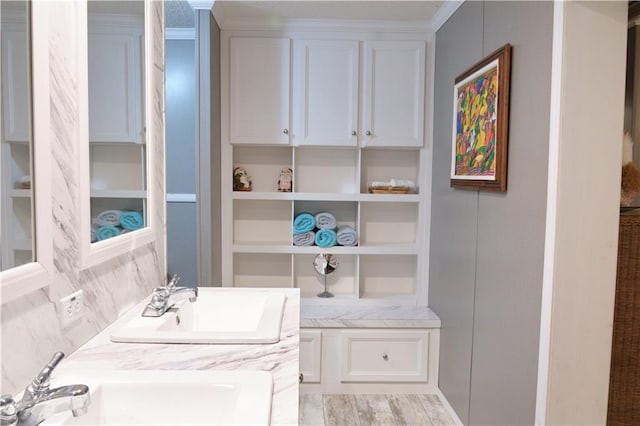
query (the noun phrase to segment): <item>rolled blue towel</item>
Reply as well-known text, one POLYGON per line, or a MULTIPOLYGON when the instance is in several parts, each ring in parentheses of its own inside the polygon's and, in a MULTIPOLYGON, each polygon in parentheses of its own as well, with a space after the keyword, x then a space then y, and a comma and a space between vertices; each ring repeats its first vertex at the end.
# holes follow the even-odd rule
POLYGON ((347 225, 343 225, 338 228, 337 233, 337 244, 344 246, 353 246, 357 245, 358 241, 358 237, 356 231, 352 227, 347 225))
POLYGON ((97 233, 98 225, 94 223, 92 223, 91 228, 91 242, 93 242, 97 241, 97 233))
POLYGON ((117 227, 113 226, 102 226, 97 229, 96 233, 96 237, 97 241, 101 241, 104 240, 120 235, 121 230, 117 227))
POLYGON ((94 222, 99 226, 116 226, 120 225, 120 218, 121 210, 107 210, 98 214, 94 222))
POLYGON ((293 236, 297 235, 312 231, 315 229, 316 224, 315 219, 313 215, 309 213, 300 213, 294 218, 293 229, 293 236))
POLYGON ((130 231, 141 229, 144 225, 144 219, 141 213, 137 211, 124 211, 120 213, 119 218, 120 223, 123 228, 130 231))
POLYGON ((336 240, 337 236, 335 231, 331 229, 320 229, 315 236, 315 242, 317 246, 325 248, 327 247, 331 247, 336 245, 336 240))
POLYGON ((315 215, 315 219, 316 225, 319 229, 329 229, 333 230, 337 228, 337 223, 334 215, 328 212, 322 212, 315 215))
POLYGON ((315 232, 311 231, 305 233, 299 234, 293 236, 293 245, 298 246, 311 246, 314 244, 315 240, 315 232))

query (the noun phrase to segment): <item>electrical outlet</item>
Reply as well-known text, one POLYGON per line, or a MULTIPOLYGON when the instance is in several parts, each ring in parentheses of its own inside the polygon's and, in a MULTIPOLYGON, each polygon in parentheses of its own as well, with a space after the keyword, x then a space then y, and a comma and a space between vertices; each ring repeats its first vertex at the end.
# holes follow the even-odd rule
POLYGON ((59 314, 61 325, 64 328, 81 319, 84 315, 84 299, 82 289, 59 300, 59 314))

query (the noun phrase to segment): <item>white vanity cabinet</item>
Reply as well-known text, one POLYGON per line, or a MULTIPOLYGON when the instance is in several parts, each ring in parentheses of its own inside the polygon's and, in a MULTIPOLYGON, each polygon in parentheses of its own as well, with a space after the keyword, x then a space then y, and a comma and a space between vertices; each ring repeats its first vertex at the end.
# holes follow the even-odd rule
POLYGON ((289 144, 290 138, 290 39, 283 38, 231 37, 229 49, 229 142, 233 144, 289 144))
POLYGON ((294 144, 301 145, 357 146, 358 120, 359 46, 358 40, 295 40, 294 82, 294 144))
POLYGON ((88 42, 89 90, 89 140, 94 142, 144 143, 144 130, 142 112, 143 95, 142 68, 142 28, 119 17, 94 17, 89 27, 88 42))
POLYGON ((425 43, 417 41, 372 41, 364 43, 364 59, 362 92, 361 145, 368 147, 422 147, 424 142, 425 88, 425 43))
POLYGON ((415 393, 433 392, 437 388, 438 380, 440 330, 439 320, 430 326, 407 328, 399 328, 393 325, 393 320, 386 320, 388 327, 382 328, 358 327, 368 321, 349 320, 351 326, 340 325, 340 319, 332 320, 332 327, 306 328, 307 322, 302 318, 300 336, 300 371, 302 375, 301 393, 415 393))

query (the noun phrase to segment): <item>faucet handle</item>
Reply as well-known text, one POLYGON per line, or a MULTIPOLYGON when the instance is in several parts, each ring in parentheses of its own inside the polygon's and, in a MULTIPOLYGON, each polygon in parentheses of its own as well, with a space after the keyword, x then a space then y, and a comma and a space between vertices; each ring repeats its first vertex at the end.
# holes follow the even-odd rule
POLYGON ((40 391, 49 387, 49 381, 51 373, 64 357, 66 355, 62 352, 56 352, 51 359, 32 381, 31 386, 34 391, 40 391))
POLYGON ((169 289, 175 288, 178 282, 179 282, 181 278, 179 275, 175 274, 174 274, 168 282, 166 286, 169 289))
POLYGON ((17 403, 10 394, 5 394, 0 397, 0 425, 12 425, 16 424, 18 419, 17 412, 17 403))

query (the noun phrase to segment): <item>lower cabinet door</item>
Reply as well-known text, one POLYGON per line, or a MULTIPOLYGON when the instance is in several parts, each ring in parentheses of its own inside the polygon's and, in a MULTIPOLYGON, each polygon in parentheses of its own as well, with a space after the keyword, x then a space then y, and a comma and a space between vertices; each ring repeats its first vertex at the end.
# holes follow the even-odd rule
POLYGON ((391 330, 380 331, 359 330, 341 332, 340 342, 342 354, 341 358, 341 382, 426 382, 428 378, 428 359, 429 331, 417 331, 391 330))
POLYGON ((303 376, 302 383, 320 383, 321 379, 321 366, 322 332, 319 330, 300 330, 300 346, 299 350, 300 356, 300 371, 303 376))

